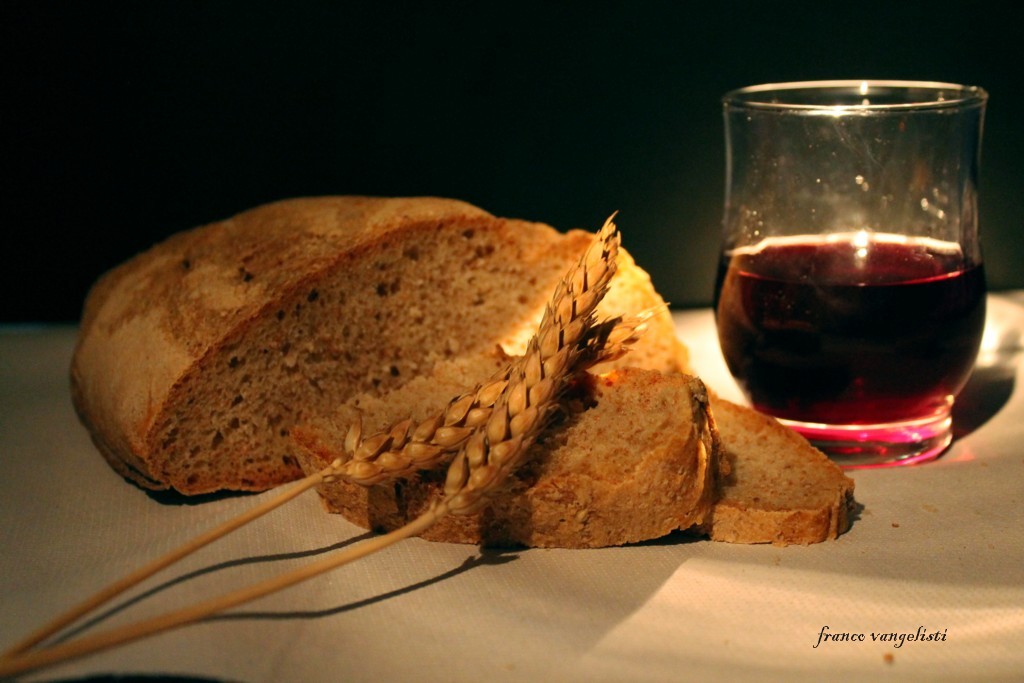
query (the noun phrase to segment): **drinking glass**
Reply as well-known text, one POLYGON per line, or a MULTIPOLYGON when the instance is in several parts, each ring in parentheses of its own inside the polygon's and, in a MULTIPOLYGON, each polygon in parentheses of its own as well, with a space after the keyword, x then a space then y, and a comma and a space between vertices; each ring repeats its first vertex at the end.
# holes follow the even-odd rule
POLYGON ((977 193, 982 125, 988 94, 980 88, 946 83, 891 81, 831 81, 760 85, 730 92, 723 97, 727 164, 722 246, 715 290, 716 325, 726 363, 754 407, 792 427, 846 468, 919 463, 937 457, 951 442, 953 401, 971 373, 984 327, 986 289, 978 227, 977 193))

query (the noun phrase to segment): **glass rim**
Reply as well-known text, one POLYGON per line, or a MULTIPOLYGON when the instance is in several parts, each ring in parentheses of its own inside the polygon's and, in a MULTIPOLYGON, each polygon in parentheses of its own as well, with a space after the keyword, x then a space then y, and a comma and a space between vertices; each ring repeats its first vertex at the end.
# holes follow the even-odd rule
POLYGON ((729 91, 722 98, 723 105, 728 109, 805 113, 822 112, 832 113, 845 111, 868 113, 922 111, 954 108, 963 109, 985 105, 989 95, 982 87, 934 81, 846 79, 840 80, 796 81, 753 85, 729 91), (842 103, 837 100, 833 105, 823 101, 810 101, 794 97, 779 97, 798 91, 811 91, 820 94, 833 91, 837 94, 857 94, 865 98, 861 103, 842 103), (887 101, 880 103, 872 103, 869 98, 872 91, 895 92, 907 95, 914 91, 935 93, 935 97, 931 99, 920 96, 907 98, 903 101, 887 101))

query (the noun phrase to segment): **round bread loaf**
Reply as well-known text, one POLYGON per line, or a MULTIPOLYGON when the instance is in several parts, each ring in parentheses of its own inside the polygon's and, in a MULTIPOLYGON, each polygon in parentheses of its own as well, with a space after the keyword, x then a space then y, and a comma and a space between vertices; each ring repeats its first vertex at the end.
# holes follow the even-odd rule
MULTIPOLYGON (((115 470, 144 487, 197 494, 221 490, 264 490, 302 475, 288 434, 294 424, 332 411, 354 393, 392 388, 429 371, 440 361, 502 347, 517 354, 534 329, 555 283, 591 242, 593 235, 582 231, 559 232, 543 224, 497 218, 463 202, 432 198, 321 197, 283 201, 253 209, 226 220, 177 234, 102 276, 87 298, 71 371, 73 401, 98 448, 115 470)), ((622 252, 617 277, 601 308, 603 316, 655 307, 649 331, 630 355, 631 362, 666 370, 686 370, 686 350, 675 337, 670 315, 645 274, 622 252)))

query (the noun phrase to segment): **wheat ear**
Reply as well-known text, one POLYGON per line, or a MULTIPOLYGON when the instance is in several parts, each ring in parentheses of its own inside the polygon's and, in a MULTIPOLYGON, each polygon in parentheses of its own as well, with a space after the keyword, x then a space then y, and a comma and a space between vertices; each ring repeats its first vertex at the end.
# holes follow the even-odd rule
MULTIPOLYGON (((329 480, 339 479, 368 487, 392 479, 410 476, 420 471, 434 469, 459 450, 476 428, 489 422, 496 402, 509 383, 514 364, 510 365, 472 391, 453 397, 441 411, 417 423, 407 418, 364 438, 361 421, 355 420, 346 434, 343 448, 346 457, 332 463, 329 480)), ((600 363, 609 361, 622 356, 644 331, 650 312, 645 312, 637 315, 620 316, 589 327, 579 345, 580 351, 567 369, 570 375, 576 375, 600 363)))
MULTIPOLYGON (((481 509, 520 463, 557 406, 558 397, 571 380, 573 363, 588 353, 600 354, 599 341, 588 340, 588 331, 593 325, 594 310, 605 293, 614 271, 620 235, 610 218, 587 253, 560 283, 526 352, 509 369, 509 380, 500 393, 488 420, 473 431, 449 466, 443 496, 432 504, 425 513, 399 529, 346 549, 333 556, 279 576, 161 616, 52 647, 0 657, 0 676, 11 676, 106 649, 187 624, 281 590, 376 552, 405 538, 420 534, 446 514, 467 514, 481 509)), ((302 490, 316 484, 330 467, 301 481, 302 490)), ((610 327, 605 342, 612 339, 615 328, 610 327)))
POLYGON ((526 353, 514 363, 509 374, 509 381, 495 405, 487 424, 473 432, 448 467, 443 496, 433 507, 456 514, 471 514, 487 506, 492 495, 500 490, 506 479, 523 461, 531 446, 556 410, 563 391, 575 376, 580 359, 601 352, 587 344, 588 333, 593 327, 596 307, 605 294, 615 270, 619 235, 610 218, 598 234, 598 239, 588 250, 577 265, 560 284, 546 309, 538 330, 528 345, 526 353))

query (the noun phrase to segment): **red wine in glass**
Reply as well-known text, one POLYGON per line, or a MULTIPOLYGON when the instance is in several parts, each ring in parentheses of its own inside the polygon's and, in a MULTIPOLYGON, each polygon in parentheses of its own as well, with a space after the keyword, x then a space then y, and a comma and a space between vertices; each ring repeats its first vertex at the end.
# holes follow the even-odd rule
MULTIPOLYGON (((901 440, 892 432, 918 429, 936 417, 947 421, 953 398, 968 380, 979 348, 985 320, 985 280, 982 265, 966 263, 958 244, 930 239, 864 232, 770 238, 757 245, 723 254, 717 280, 715 305, 718 334, 727 366, 758 410, 783 419, 813 440, 847 440, 852 451, 858 440, 901 440)), ((843 450, 832 443, 831 453, 843 450)))

